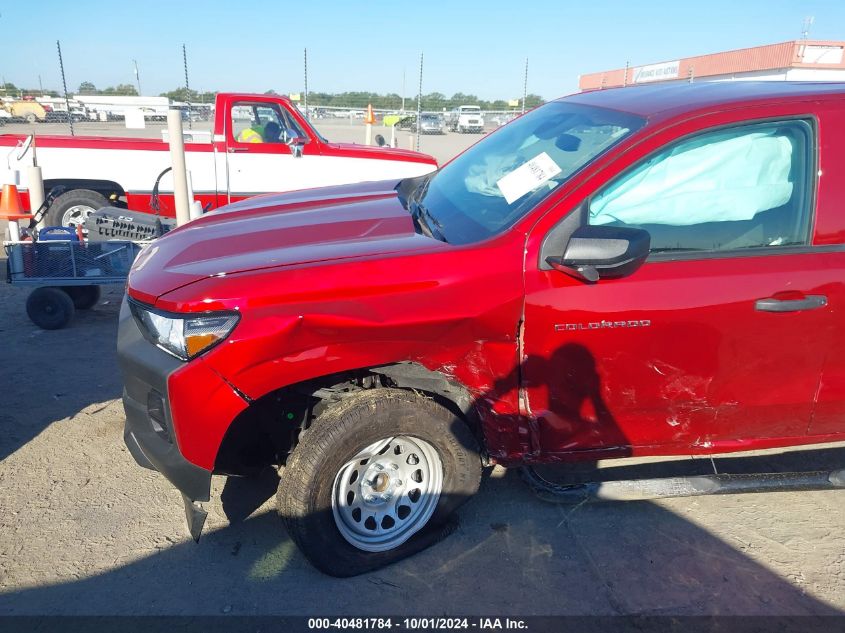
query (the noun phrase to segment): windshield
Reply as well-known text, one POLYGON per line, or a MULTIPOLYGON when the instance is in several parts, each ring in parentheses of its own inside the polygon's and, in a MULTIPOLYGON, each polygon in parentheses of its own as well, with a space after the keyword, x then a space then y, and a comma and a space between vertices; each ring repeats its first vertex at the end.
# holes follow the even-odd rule
POLYGON ((414 200, 436 224, 443 239, 451 243, 463 244, 483 240, 504 230, 526 214, 557 187, 594 158, 643 125, 644 119, 622 112, 561 102, 553 102, 531 111, 477 144, 423 182, 412 196, 414 200))

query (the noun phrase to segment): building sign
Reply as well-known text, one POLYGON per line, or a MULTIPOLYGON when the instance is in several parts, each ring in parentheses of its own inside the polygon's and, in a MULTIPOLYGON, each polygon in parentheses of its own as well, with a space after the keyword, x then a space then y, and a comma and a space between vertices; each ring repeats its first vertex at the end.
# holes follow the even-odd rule
POLYGON ((633 74, 632 83, 644 83, 654 81, 660 81, 678 78, 680 62, 678 61, 667 62, 633 68, 633 74))
POLYGON ((811 45, 802 46, 802 62, 810 64, 841 64, 843 60, 843 47, 839 46, 811 45))

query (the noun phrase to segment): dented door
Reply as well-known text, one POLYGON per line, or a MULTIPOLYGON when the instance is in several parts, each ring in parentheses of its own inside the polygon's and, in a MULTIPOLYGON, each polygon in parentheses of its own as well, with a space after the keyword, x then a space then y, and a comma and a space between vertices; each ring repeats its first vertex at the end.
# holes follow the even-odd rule
POLYGON ((702 261, 648 263, 630 277, 587 286, 556 271, 537 271, 529 275, 525 320, 523 375, 529 409, 536 421, 542 449, 551 452, 630 446, 689 446, 692 452, 705 452, 766 438, 803 436, 807 430, 826 343, 824 334, 832 319, 830 307, 784 313, 760 312, 755 302, 793 288, 797 293, 779 295, 785 298, 824 293, 827 280, 820 278, 818 258, 823 255, 797 254, 702 261))

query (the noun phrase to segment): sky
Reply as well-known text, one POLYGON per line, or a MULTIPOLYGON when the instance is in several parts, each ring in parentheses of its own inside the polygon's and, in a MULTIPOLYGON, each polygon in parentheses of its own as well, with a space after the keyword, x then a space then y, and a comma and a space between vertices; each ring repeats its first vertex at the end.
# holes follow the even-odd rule
POLYGON ((100 88, 121 83, 136 83, 132 59, 137 60, 143 94, 157 94, 185 85, 181 44, 187 45, 190 88, 202 90, 291 93, 304 90, 303 49, 308 48, 308 91, 330 92, 361 91, 403 93, 410 97, 417 93, 421 52, 424 56, 422 92, 475 94, 484 99, 510 99, 522 96, 525 63, 528 58, 528 92, 550 99, 577 91, 579 74, 673 60, 681 57, 800 39, 804 17, 814 16, 810 39, 845 40, 845 0, 708 0, 700 2, 528 0, 381 1, 195 1, 40 0, 36 3, 0 0, 0 78, 25 88, 38 87, 39 75, 45 89, 62 90, 55 42, 60 39, 69 93, 75 93, 80 83, 88 80, 100 88))

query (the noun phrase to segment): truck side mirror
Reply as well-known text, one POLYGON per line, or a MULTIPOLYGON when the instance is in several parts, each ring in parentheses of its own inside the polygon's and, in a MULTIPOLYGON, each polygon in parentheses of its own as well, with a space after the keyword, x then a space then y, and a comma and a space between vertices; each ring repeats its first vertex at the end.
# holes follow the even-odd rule
POLYGON ((643 229, 599 225, 581 227, 573 233, 562 257, 547 257, 546 262, 555 269, 583 281, 593 283, 602 278, 615 278, 629 275, 636 271, 645 261, 650 251, 650 234, 643 229))
POLYGON ((287 143, 291 150, 292 156, 299 159, 302 155, 304 145, 308 143, 309 138, 302 136, 296 136, 294 137, 290 137, 287 143))

